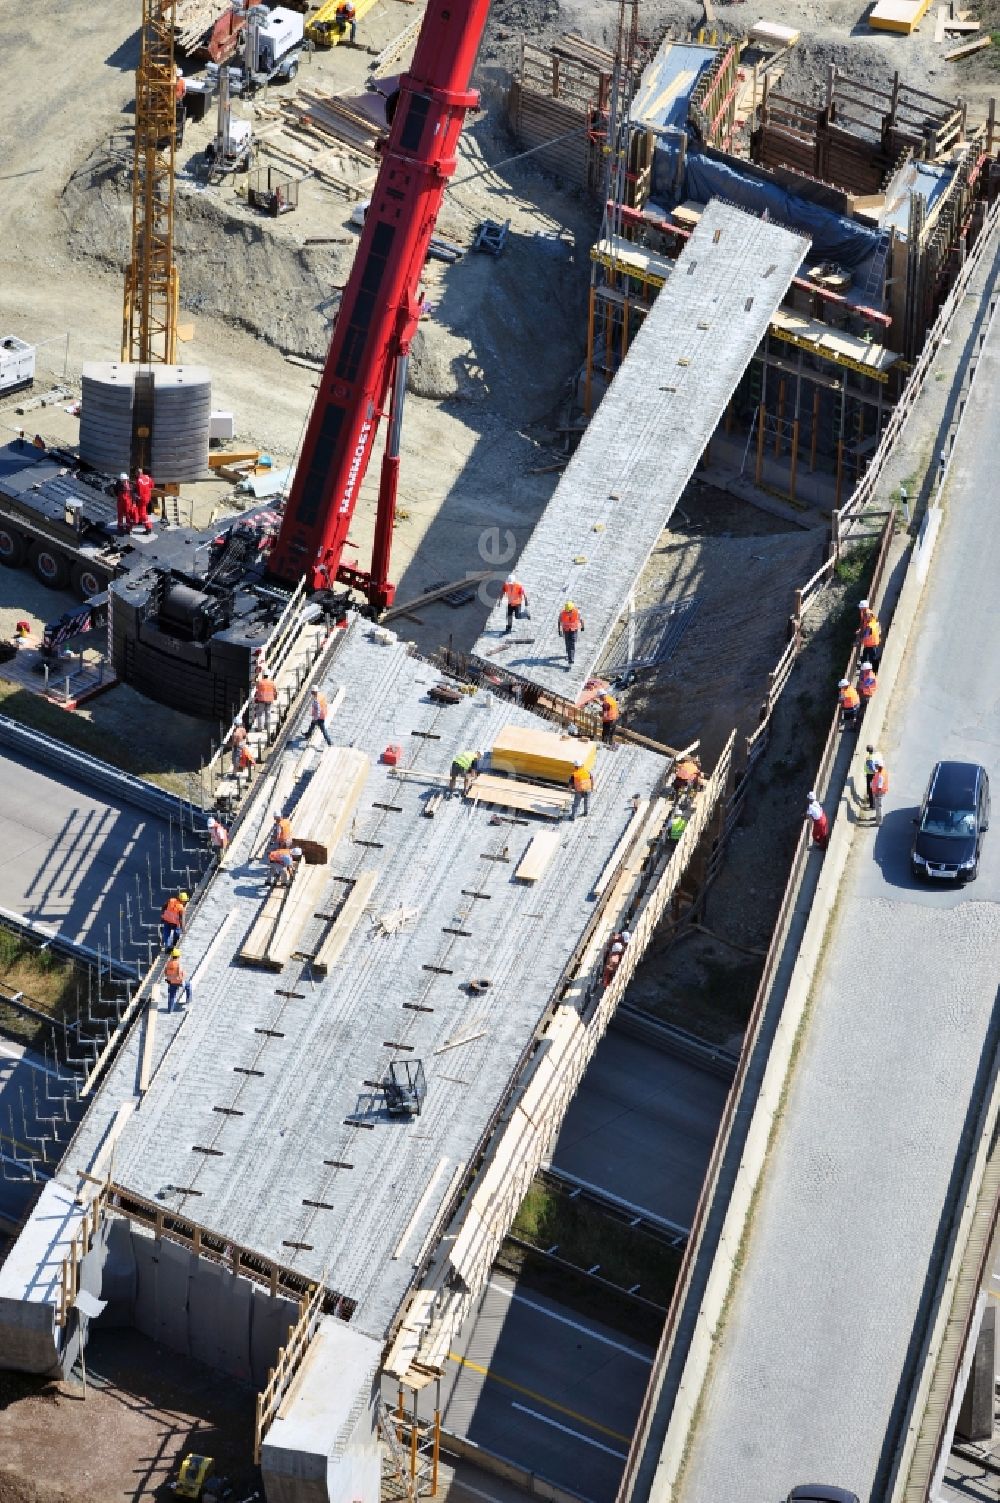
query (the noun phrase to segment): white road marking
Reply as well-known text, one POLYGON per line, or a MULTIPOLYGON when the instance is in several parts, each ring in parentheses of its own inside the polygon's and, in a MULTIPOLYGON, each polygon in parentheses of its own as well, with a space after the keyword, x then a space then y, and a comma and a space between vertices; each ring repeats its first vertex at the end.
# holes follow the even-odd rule
POLYGON ((646 1365, 651 1367, 653 1359, 620 1342, 614 1340, 582 1324, 556 1312, 491 1280, 488 1287, 502 1294, 510 1300, 526 1306, 557 1322, 561 1323, 646 1365))
POLYGON ((616 1458, 622 1460, 626 1459, 627 1453, 617 1450, 589 1437, 584 1434, 516 1402, 511 1403, 512 1408, 579 1440, 616 1458))
POLYGON ((486 1503, 504 1503, 501 1499, 478 1488, 462 1480, 457 1474, 453 1474, 452 1481, 448 1488, 449 1494, 456 1487, 486 1501, 486 1503))

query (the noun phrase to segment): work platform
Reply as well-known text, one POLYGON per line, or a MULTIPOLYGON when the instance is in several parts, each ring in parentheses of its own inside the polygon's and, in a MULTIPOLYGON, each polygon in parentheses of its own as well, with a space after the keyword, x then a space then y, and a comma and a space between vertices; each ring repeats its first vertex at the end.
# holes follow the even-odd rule
MULTIPOLYGON (((319 740, 307 750, 296 737, 278 758, 234 837, 230 863, 216 875, 184 938, 184 962, 195 989, 191 1009, 155 1015, 155 1040, 144 1063, 145 1031, 137 1028, 113 1066, 63 1164, 62 1182, 75 1190, 78 1169, 94 1170, 123 1102, 139 1100, 114 1145, 114 1183, 259 1255, 325 1283, 345 1298, 352 1328, 383 1340, 411 1282, 419 1257, 552 1006, 597 905, 594 888, 634 817, 633 798, 649 799, 669 769, 665 758, 638 748, 599 749, 589 816, 555 821, 446 795, 454 755, 491 746, 505 727, 542 725, 534 716, 481 689, 444 705, 427 697, 440 675, 393 635, 357 620, 339 641, 324 686, 332 704, 344 693, 329 726, 335 743, 365 753, 371 764, 349 831, 330 854, 326 887, 313 895, 318 916, 368 877, 369 896, 325 978, 310 964, 324 920, 311 917, 281 974, 241 965, 239 955, 266 896, 266 849, 274 807, 287 807, 328 751, 319 740), (427 1073, 427 1096, 418 1119, 391 1119, 378 1087, 393 1060, 419 1060, 427 1073), (517 880, 517 870, 530 843, 544 830, 553 849, 536 881, 517 880), (397 768, 379 761, 389 746, 403 747, 397 768)), ((179 1300, 163 1319, 181 1345, 187 1314, 179 1300)))
POLYGON ((515 568, 528 594, 532 620, 505 639, 505 607, 498 605, 474 649, 475 654, 574 701, 595 667, 628 598, 742 376, 809 249, 808 240, 715 200, 708 206, 639 331, 515 568), (578 606, 585 622, 574 665, 569 669, 557 630, 558 614, 567 598, 578 606))

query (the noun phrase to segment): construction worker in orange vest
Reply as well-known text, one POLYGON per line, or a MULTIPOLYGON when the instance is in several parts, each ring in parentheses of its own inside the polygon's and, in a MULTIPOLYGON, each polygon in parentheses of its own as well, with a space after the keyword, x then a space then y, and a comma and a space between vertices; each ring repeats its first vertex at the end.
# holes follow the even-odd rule
POLYGON ((613 744, 620 712, 617 698, 607 691, 600 696, 602 727, 602 742, 609 747, 613 744))
POLYGON ((880 826, 882 822, 882 800, 889 790, 889 777, 882 758, 877 756, 873 759, 875 763, 875 770, 872 778, 871 793, 871 801, 874 809, 876 826, 880 826))
POLYGON ((192 1001, 192 990, 191 983, 187 980, 181 961, 181 949, 174 947, 164 969, 164 978, 167 984, 168 992, 168 1012, 173 1012, 178 998, 182 993, 186 1002, 189 1006, 192 1001))
POLYGON ((295 845, 288 848, 277 848, 271 851, 268 858, 271 867, 273 878, 278 885, 285 886, 291 885, 294 863, 303 857, 303 850, 295 845))
POLYGON ((674 774, 674 790, 679 793, 688 792, 694 793, 701 789, 704 783, 704 777, 701 766, 700 759, 696 756, 685 756, 676 764, 674 774))
POLYGON ((841 715, 840 730, 856 729, 860 713, 860 694, 849 682, 846 678, 841 678, 838 687, 839 691, 838 699, 841 715))
POLYGON ((867 600, 859 602, 860 624, 856 637, 865 658, 876 668, 881 654, 881 627, 876 613, 870 606, 867 600))
POLYGON ((357 20, 356 7, 352 0, 342 0, 342 3, 337 6, 335 19, 348 33, 349 44, 354 47, 356 40, 357 20))
POLYGON ((863 708, 867 707, 877 689, 877 678, 869 661, 863 661, 860 666, 858 682, 858 689, 863 708))
POLYGON ((291 820, 276 811, 273 816, 273 822, 271 840, 272 848, 288 848, 292 846, 293 840, 291 820))
POLYGON ((183 930, 185 909, 190 897, 186 892, 180 892, 167 900, 161 911, 160 935, 163 948, 169 948, 177 943, 183 930))
POLYGON ((507 578, 502 588, 502 596, 506 603, 507 612, 506 623, 506 634, 512 633, 514 619, 528 616, 528 600, 524 587, 512 572, 507 578))
POLYGON ((312 733, 318 726, 328 746, 333 744, 327 726, 328 702, 326 697, 317 686, 313 686, 310 691, 310 723, 307 735, 307 740, 311 740, 312 733))
POLYGON ((577 636, 585 630, 585 626, 581 613, 572 600, 567 600, 558 618, 558 630, 563 639, 567 658, 567 666, 572 667, 575 657, 577 636))
POLYGON ((271 731, 272 711, 277 699, 277 688, 275 682, 262 671, 257 680, 254 693, 255 715, 255 726, 258 731, 264 729, 269 736, 271 731))
POLYGON ((584 817, 589 814, 589 802, 594 785, 591 773, 584 765, 584 757, 581 753, 575 759, 575 764, 572 776, 572 784, 574 797, 571 813, 571 817, 575 819, 579 808, 582 803, 584 817))

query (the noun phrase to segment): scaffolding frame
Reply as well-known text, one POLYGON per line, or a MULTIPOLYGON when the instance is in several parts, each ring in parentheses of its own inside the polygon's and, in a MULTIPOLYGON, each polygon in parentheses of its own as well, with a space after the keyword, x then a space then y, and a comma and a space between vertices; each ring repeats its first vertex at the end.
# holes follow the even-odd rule
POLYGON ((174 259, 174 184, 176 141, 177 81, 174 59, 174 16, 176 0, 143 0, 140 60, 136 73, 135 132, 132 186, 132 217, 130 259, 125 278, 121 361, 140 364, 175 364, 180 283, 174 259))
POLYGON ((387 1503, 418 1503, 419 1499, 436 1497, 439 1484, 441 1424, 441 1380, 438 1374, 422 1389, 399 1383, 396 1404, 391 1412, 379 1401, 378 1424, 385 1446, 383 1457, 382 1498, 387 1503), (432 1389, 432 1406, 426 1416, 421 1414, 421 1394, 432 1389))

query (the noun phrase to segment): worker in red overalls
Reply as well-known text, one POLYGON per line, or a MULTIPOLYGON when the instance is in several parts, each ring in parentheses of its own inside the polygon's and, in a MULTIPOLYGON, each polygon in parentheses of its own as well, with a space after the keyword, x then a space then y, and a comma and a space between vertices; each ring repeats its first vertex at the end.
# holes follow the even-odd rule
POLYGON ((122 471, 116 483, 115 490, 117 509, 117 523, 119 533, 127 532, 133 524, 135 517, 135 507, 133 490, 127 473, 122 471))
POLYGON ((135 503, 135 524, 141 527, 148 533, 152 533, 153 527, 149 512, 152 500, 154 484, 151 476, 140 468, 137 472, 134 485, 135 503))

